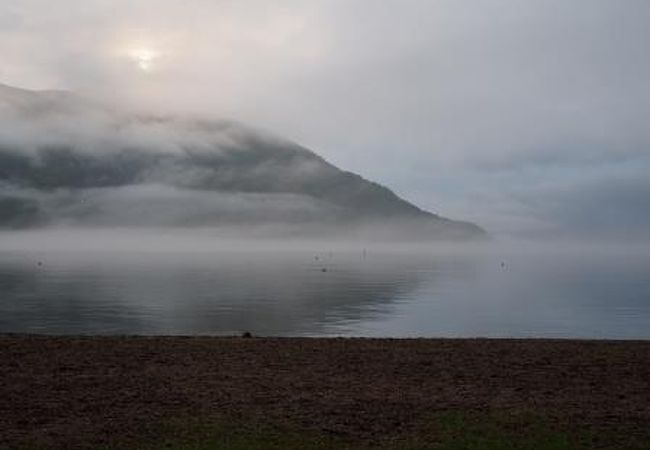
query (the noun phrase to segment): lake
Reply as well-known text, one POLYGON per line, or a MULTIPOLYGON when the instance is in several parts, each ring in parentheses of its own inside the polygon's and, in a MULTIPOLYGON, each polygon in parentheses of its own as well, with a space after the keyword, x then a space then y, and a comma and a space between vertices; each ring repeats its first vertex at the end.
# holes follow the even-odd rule
POLYGON ((92 248, 65 250, 67 244, 21 248, 5 235, 0 244, 0 332, 54 334, 231 335, 249 331, 255 335, 306 336, 473 337, 524 337, 650 339, 650 256, 645 252, 564 250, 501 248, 493 245, 480 251, 457 251, 432 247, 389 248, 357 245, 329 246, 321 242, 284 250, 283 245, 265 246, 248 245, 239 250, 236 245, 162 249, 92 248))

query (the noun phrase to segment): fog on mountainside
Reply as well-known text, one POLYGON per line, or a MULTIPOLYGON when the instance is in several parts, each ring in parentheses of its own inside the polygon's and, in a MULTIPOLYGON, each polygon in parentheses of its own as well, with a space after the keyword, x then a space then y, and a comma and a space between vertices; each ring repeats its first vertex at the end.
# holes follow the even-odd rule
POLYGON ((474 224, 449 220, 423 210, 400 198, 387 188, 335 167, 314 153, 296 144, 232 121, 124 113, 65 92, 49 91, 38 92, 0 86, 0 115, 3 125, 0 131, 0 226, 7 228, 39 227, 52 225, 101 227, 122 226, 252 226, 292 225, 285 230, 300 233, 369 233, 400 238, 459 239, 484 237, 484 231, 474 224))

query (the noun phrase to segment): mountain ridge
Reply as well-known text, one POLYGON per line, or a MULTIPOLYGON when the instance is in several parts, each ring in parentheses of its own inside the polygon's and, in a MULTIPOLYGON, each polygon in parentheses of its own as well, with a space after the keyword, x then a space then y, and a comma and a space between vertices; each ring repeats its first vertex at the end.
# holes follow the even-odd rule
POLYGON ((150 213, 152 225, 174 226, 277 222, 288 221, 305 225, 324 224, 356 227, 374 222, 379 228, 397 225, 405 227, 404 232, 435 238, 459 239, 485 237, 485 232, 475 224, 447 219, 422 209, 401 198, 388 188, 348 171, 341 170, 312 151, 293 142, 233 121, 123 113, 65 91, 30 91, 0 84, 0 115, 5 125, 0 132, 0 226, 9 227, 41 226, 46 224, 131 225, 123 212, 135 208, 139 202, 151 209, 157 203, 160 209, 150 213), (165 212, 177 211, 169 222, 165 212))

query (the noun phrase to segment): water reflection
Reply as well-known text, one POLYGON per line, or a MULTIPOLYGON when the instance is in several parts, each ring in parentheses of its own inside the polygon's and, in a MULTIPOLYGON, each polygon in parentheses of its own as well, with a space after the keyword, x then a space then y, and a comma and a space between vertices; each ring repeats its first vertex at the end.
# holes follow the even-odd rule
POLYGON ((247 330, 259 335, 470 336, 517 337, 650 338, 650 258, 626 255, 599 257, 579 255, 506 255, 507 264, 489 254, 442 253, 434 251, 407 253, 373 253, 366 258, 359 252, 263 251, 232 251, 133 253, 127 252, 49 252, 17 252, 0 254, 0 332, 67 334, 237 334, 247 330))
POLYGON ((5 254, 0 263, 0 331, 41 333, 230 334, 248 330, 260 334, 323 334, 329 331, 331 325, 366 320, 390 313, 392 303, 417 287, 423 275, 411 264, 397 265, 394 259, 363 260, 359 255, 325 255, 317 260, 309 252, 256 254, 231 252, 198 254, 168 253, 155 254, 93 253, 5 254))

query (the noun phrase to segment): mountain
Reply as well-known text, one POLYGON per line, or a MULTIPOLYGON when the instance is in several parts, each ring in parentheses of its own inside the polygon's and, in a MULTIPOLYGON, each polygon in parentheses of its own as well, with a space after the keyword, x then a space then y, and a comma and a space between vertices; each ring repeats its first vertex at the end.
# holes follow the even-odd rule
POLYGON ((51 225, 92 226, 273 226, 294 232, 321 233, 340 231, 412 237, 464 239, 482 237, 486 233, 475 224, 449 220, 423 210, 400 198, 389 189, 353 173, 341 170, 311 151, 294 143, 232 121, 128 113, 62 91, 31 91, 0 85, 0 226, 16 228, 51 225))

